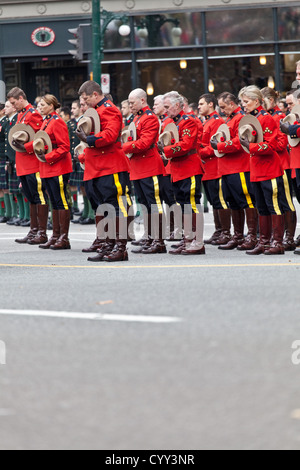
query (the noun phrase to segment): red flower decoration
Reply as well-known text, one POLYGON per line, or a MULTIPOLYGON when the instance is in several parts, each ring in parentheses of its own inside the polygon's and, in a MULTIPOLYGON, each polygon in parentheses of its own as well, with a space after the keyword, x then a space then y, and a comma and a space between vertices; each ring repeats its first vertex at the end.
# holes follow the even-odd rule
POLYGON ((171 140, 171 145, 174 145, 176 142, 176 140, 174 139, 171 140))
POLYGON ((49 151, 47 150, 49 149, 47 145, 45 147, 45 151, 49 151))
POLYGON ((225 138, 223 137, 221 137, 220 140, 221 142, 225 142, 225 138))
POLYGON ((256 130, 255 132, 254 130, 252 133, 253 136, 256 136, 257 134, 256 130))
POLYGON ((128 138, 128 142, 129 142, 133 141, 133 137, 131 136, 129 137, 128 138))
POLYGON ((299 122, 295 121, 297 122, 294 122, 294 125, 299 125, 299 122))

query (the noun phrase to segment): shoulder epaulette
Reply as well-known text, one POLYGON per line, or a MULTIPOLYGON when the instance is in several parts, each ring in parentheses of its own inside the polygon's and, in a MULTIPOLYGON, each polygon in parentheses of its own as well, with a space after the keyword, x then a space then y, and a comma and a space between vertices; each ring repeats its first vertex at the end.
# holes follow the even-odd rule
POLYGON ((182 118, 184 120, 189 120, 191 117, 187 115, 183 115, 182 118))
POLYGON ((146 113, 146 114, 150 116, 150 115, 154 115, 152 111, 151 110, 147 110, 146 113))
POLYGON ((104 103, 104 107, 109 108, 107 107, 112 107, 112 105, 110 103, 106 102, 104 103))

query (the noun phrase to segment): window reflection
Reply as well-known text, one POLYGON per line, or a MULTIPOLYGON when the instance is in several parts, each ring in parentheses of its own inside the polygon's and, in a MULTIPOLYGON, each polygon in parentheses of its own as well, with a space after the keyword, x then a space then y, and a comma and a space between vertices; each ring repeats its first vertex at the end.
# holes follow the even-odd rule
POLYGON ((235 10, 208 12, 206 16, 207 36, 208 44, 236 43, 255 42, 260 42, 273 40, 274 36, 273 26, 272 9, 258 9, 248 9, 235 11, 235 10))
POLYGON ((202 39, 201 22, 201 12, 194 12, 192 13, 187 13, 156 15, 140 16, 135 18, 135 23, 136 27, 135 32, 135 40, 137 48, 153 47, 175 47, 201 44, 202 39), (177 25, 182 29, 182 33, 179 37, 173 34, 173 29, 177 25), (148 28, 148 36, 144 37, 141 33, 140 29, 148 28))
POLYGON ((279 36, 280 40, 292 40, 299 39, 300 33, 300 7, 291 7, 289 8, 283 8, 279 9, 278 13, 279 25, 279 36))

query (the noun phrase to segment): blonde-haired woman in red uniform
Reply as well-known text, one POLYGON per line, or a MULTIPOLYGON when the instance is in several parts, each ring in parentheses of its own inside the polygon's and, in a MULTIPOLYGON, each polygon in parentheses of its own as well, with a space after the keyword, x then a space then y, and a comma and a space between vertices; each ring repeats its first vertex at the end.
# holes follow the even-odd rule
POLYGON ((241 144, 250 150, 250 177, 255 192, 256 200, 256 205, 259 213, 260 239, 255 249, 246 253, 250 255, 258 255, 262 254, 271 255, 281 255, 285 253, 283 241, 285 226, 285 220, 284 213, 292 211, 287 202, 287 198, 283 178, 284 172, 278 152, 279 148, 278 143, 278 127, 275 121, 272 117, 264 108, 264 99, 260 90, 255 86, 250 86, 244 88, 240 94, 244 109, 246 113, 255 116, 261 124, 264 136, 263 141, 258 143, 250 143, 248 139, 241 139, 241 144))
MULTIPOLYGON (((70 150, 70 142, 68 130, 66 123, 59 116, 56 111, 61 106, 55 96, 48 94, 42 98, 40 105, 40 110, 44 120, 41 129, 49 135, 52 143, 52 151, 49 153, 40 153, 41 159, 46 161, 40 163, 40 175, 44 182, 52 204, 53 210, 53 235, 47 243, 40 245, 41 249, 64 250, 71 248, 69 240, 70 215, 70 211, 67 200, 67 186, 72 169, 72 162, 70 150)), ((32 149, 33 154, 33 144, 32 149)))
POLYGON ((285 213, 285 225, 286 233, 284 243, 284 247, 286 251, 293 251, 296 249, 295 236, 297 225, 297 215, 295 207, 292 200, 293 188, 291 164, 290 155, 288 151, 288 137, 280 129, 280 123, 286 116, 280 109, 278 105, 280 93, 271 88, 267 87, 261 90, 261 91, 265 101, 265 108, 271 115, 277 124, 278 130, 278 137, 277 141, 278 147, 277 152, 280 158, 284 172, 283 178, 287 197, 287 201, 291 210, 285 213))

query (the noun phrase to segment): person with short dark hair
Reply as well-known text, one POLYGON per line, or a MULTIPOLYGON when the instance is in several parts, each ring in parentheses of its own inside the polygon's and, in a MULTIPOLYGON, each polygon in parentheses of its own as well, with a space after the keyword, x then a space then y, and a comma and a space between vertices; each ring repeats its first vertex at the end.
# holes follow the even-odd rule
POLYGON ((205 162, 205 173, 203 178, 203 182, 207 198, 213 208, 215 227, 215 231, 211 238, 205 241, 206 244, 221 245, 226 245, 231 239, 230 228, 231 230, 231 213, 225 201, 222 189, 222 176, 219 171, 218 160, 211 145, 211 139, 216 133, 218 129, 225 122, 216 111, 217 104, 218 104, 215 94, 203 94, 199 100, 199 111, 201 116, 205 119, 203 135, 201 144, 200 155, 205 162))
MULTIPOLYGON (((27 199, 30 203, 30 230, 26 237, 22 239, 17 239, 16 242, 20 244, 28 244, 35 238, 38 233, 40 223, 48 213, 48 208, 46 190, 40 176, 40 168, 38 159, 27 152, 31 144, 29 141, 24 145, 17 141, 14 142, 16 150, 16 169, 17 175, 20 179, 22 184, 22 189, 27 199)), ((24 91, 16 87, 11 90, 7 96, 8 101, 14 106, 18 114, 17 124, 24 124, 30 126, 36 132, 40 130, 43 122, 43 118, 37 111, 28 101, 24 91)))
MULTIPOLYGON (((99 84, 93 81, 87 81, 80 87, 79 94, 89 108, 96 110, 101 124, 101 131, 93 135, 86 135, 82 129, 77 131, 78 136, 87 146, 83 154, 79 156, 79 161, 85 164, 84 180, 86 184, 85 186, 89 199, 94 201, 96 205, 95 209, 109 205, 114 208, 116 217, 115 236, 111 233, 106 234, 102 233, 94 243, 99 245, 97 256, 88 258, 90 262, 119 262, 128 260, 127 244, 128 234, 127 226, 129 221, 128 210, 131 205, 130 194, 129 164, 121 145, 120 137, 123 125, 121 112, 109 99, 105 97, 99 84)), ((96 214, 96 227, 101 226, 105 218, 104 214, 96 214)))

